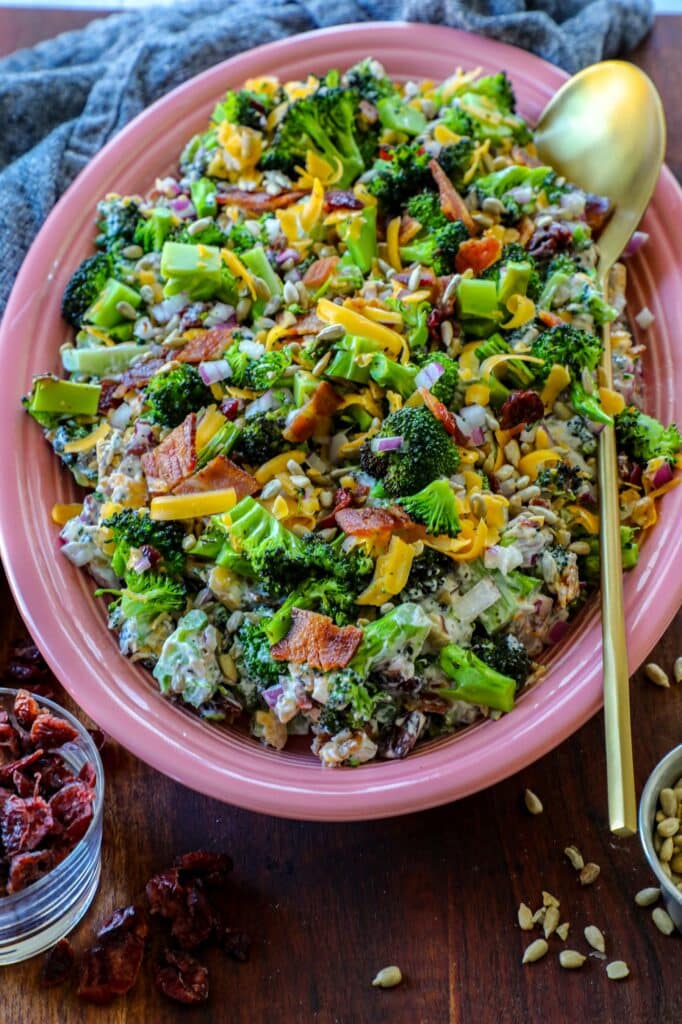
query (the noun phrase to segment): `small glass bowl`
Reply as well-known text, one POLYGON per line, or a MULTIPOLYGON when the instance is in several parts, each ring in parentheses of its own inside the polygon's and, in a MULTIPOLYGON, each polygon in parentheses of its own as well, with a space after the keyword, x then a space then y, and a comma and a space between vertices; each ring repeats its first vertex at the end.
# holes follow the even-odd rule
MULTIPOLYGON (((33 695, 38 703, 64 719, 78 731, 78 738, 56 749, 75 775, 88 760, 94 765, 96 776, 93 816, 86 833, 64 860, 39 880, 19 892, 0 898, 0 966, 18 962, 45 951, 70 932, 89 907, 95 895, 100 878, 104 783, 104 770, 96 745, 84 726, 66 710, 47 698, 33 695)), ((17 689, 0 688, 0 707, 11 713, 17 689)))
POLYGON ((682 744, 669 752, 656 766, 647 780, 640 799, 639 812, 639 829, 640 839, 649 865, 659 881, 664 905, 678 931, 682 934, 682 894, 662 870, 653 842, 656 810, 661 789, 672 786, 682 775, 682 744))

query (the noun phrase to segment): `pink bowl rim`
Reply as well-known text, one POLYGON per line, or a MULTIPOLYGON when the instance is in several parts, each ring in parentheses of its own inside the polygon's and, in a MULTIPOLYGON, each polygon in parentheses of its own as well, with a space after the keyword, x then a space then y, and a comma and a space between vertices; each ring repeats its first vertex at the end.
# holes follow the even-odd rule
MULTIPOLYGON (((0 328, 0 352, 7 368, 0 381, 0 445, 5 453, 6 477, 0 490, 0 552, 19 611, 54 672, 90 716, 131 752, 169 776, 209 796, 256 811, 289 818, 334 821, 387 817, 432 807, 482 789, 518 771, 553 748, 583 724, 601 706, 599 617, 593 610, 559 647, 546 677, 521 698, 514 712, 497 722, 480 723, 445 741, 419 749, 404 761, 374 763, 357 770, 325 771, 314 758, 268 752, 254 741, 236 741, 173 707, 143 683, 143 674, 118 654, 101 616, 91 635, 83 625, 93 618, 91 591, 80 572, 55 555, 54 527, 44 527, 50 503, 65 491, 63 483, 26 476, 24 466, 42 462, 37 431, 27 437, 26 459, 16 458, 25 430, 17 402, 33 374, 45 369, 29 354, 16 359, 15 337, 30 320, 32 303, 45 296, 35 296, 35 281, 68 275, 60 261, 60 247, 78 248, 74 233, 84 225, 82 195, 113 189, 120 173, 128 173, 161 120, 214 101, 226 85, 269 70, 291 75, 293 66, 343 66, 371 52, 393 73, 420 64, 410 75, 426 77, 445 61, 496 70, 505 66, 515 81, 522 111, 532 118, 568 76, 563 71, 515 47, 442 26, 393 22, 337 26, 267 44, 216 65, 167 94, 135 118, 92 160, 57 203, 33 244, 19 274, 0 328)), ((657 317, 656 340, 649 357, 657 385, 652 411, 669 420, 682 389, 682 369, 672 360, 673 338, 682 323, 682 298, 676 298, 675 269, 682 266, 682 243, 671 227, 680 214, 682 194, 672 174, 665 167, 643 226, 658 240, 657 253, 637 258, 631 297, 643 306, 645 299, 657 317)), ((677 526, 682 512, 681 487, 665 497, 656 530, 647 540, 639 566, 626 580, 625 600, 629 629, 629 665, 633 672, 671 621, 682 599, 682 575, 674 567, 682 542, 677 526)), ((55 322, 51 332, 55 356, 59 331, 55 322)))

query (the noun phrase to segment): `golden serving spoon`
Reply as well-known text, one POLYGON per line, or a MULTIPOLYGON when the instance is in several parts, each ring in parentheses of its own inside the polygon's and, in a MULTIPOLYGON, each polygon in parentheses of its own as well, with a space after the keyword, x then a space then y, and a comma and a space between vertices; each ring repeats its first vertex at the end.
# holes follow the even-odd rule
MULTIPOLYGON (((540 116, 535 138, 540 158, 587 191, 611 198, 616 209, 598 241, 598 275, 606 296, 609 272, 638 224, 652 195, 664 156, 666 134, 664 113, 659 95, 649 78, 634 65, 621 61, 607 61, 591 66, 572 77, 557 93, 540 116)), ((607 426, 601 431, 599 445, 599 482, 604 704, 609 821, 612 833, 623 836, 636 834, 637 819, 632 754, 629 697, 629 683, 623 602, 619 520, 618 473, 614 428, 607 426)), ((602 383, 609 388, 612 382, 610 336, 608 324, 603 328, 604 352, 601 374, 602 383)))

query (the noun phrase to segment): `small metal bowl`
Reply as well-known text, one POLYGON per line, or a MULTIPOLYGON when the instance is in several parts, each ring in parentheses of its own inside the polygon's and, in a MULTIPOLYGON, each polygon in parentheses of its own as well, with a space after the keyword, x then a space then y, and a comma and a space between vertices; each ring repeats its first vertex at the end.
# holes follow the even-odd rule
POLYGON ((658 878, 664 904, 678 931, 682 934, 682 894, 665 874, 662 869, 653 844, 655 820, 659 794, 662 788, 673 786, 682 776, 682 744, 669 752, 656 766, 647 780, 640 799, 639 812, 639 833, 644 852, 651 869, 658 878))

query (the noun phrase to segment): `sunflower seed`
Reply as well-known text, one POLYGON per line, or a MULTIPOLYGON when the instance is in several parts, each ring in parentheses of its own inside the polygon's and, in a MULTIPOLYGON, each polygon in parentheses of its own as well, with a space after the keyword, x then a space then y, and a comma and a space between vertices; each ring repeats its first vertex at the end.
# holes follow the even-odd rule
POLYGON ((587 925, 584 930, 585 939, 592 948, 602 953, 605 953, 605 941, 604 936, 600 929, 593 925, 587 925))
POLYGON ((327 341, 329 342, 338 340, 345 335, 345 328, 340 324, 328 324, 320 330, 316 336, 317 341, 327 341))
POLYGON ((330 490, 325 490, 320 493, 319 498, 320 505, 324 508, 331 508, 333 501, 333 494, 330 490))
POLYGON ((662 668, 657 664, 653 662, 645 664, 644 671, 648 679, 657 685, 666 688, 670 686, 670 681, 668 676, 662 668))
POLYGON ((581 871, 579 876, 581 885, 583 886, 592 884, 597 878, 600 872, 600 866, 593 862, 588 862, 581 871))
POLYGON ((317 377, 321 375, 331 360, 332 353, 331 349, 325 353, 315 365, 312 370, 313 376, 317 377))
POLYGON ((536 794, 531 789, 526 789, 524 793, 524 799, 525 805, 530 814, 537 815, 543 812, 543 807, 542 803, 536 794))
POLYGON ((680 825, 680 819, 676 817, 667 817, 658 823, 657 828, 658 834, 665 838, 673 836, 679 831, 680 825))
POLYGON ((266 281, 262 278, 254 274, 252 278, 254 292, 255 291, 259 299, 266 301, 270 299, 272 293, 266 281))
POLYGON ((245 297, 240 299, 236 306, 235 313, 236 318, 240 323, 244 321, 249 314, 251 307, 251 300, 245 297))
POLYGON ((544 890, 542 891, 543 905, 545 908, 552 907, 560 908, 560 901, 550 893, 544 890))
POLYGON ((298 489, 304 489, 310 486, 310 481, 308 477, 304 474, 298 473, 290 476, 291 483, 298 489))
POLYGON ((589 555, 591 550, 589 543, 585 541, 575 541, 568 546, 568 550, 578 555, 589 555))
POLYGON ((672 837, 668 837, 664 841, 658 854, 659 860, 663 862, 671 862, 673 855, 673 841, 672 837))
POLYGON ((512 466, 517 467, 521 456, 520 449, 517 441, 513 439, 504 446, 504 452, 507 460, 512 466))
POLYGON ((529 502, 540 496, 541 490, 539 486, 535 485, 530 485, 521 490, 518 490, 509 503, 513 506, 517 506, 525 502, 529 502))
POLYGON ((187 226, 187 233, 192 236, 201 232, 212 224, 212 219, 209 217, 205 217, 195 220, 187 226))
POLYGON ((273 478, 264 485, 260 495, 261 499, 266 500, 274 497, 282 491, 282 484, 278 479, 273 478))
POLYGON ((559 960, 561 967, 568 969, 576 969, 581 967, 587 958, 576 950, 568 949, 560 951, 559 956, 559 960))
POLYGON ((584 866, 584 860, 581 853, 576 846, 572 845, 564 849, 564 853, 569 860, 573 868, 578 871, 582 870, 584 866))
POLYGON ((121 255, 127 259, 140 259, 143 255, 143 249, 139 245, 133 244, 127 246, 121 250, 121 255))
POLYGON ((545 956, 548 951, 548 945, 545 939, 537 939, 529 945, 524 952, 522 960, 523 964, 535 962, 545 956))
POLYGON ((606 970, 607 975, 610 980, 621 980, 627 977, 630 972, 627 964, 621 960, 611 962, 607 965, 606 970))
POLYGON ((546 907, 542 907, 535 911, 532 918, 534 924, 543 924, 546 913, 546 907))
POLYGON ((647 907, 655 903, 659 899, 661 892, 660 888, 656 887, 647 887, 637 892, 634 899, 636 904, 641 907, 647 907))
POLYGON ((666 816, 667 817, 675 817, 676 815, 678 802, 674 790, 666 787, 667 788, 662 789, 659 795, 659 801, 662 809, 666 816))
POLYGON ((421 279, 422 269, 418 263, 410 273, 407 283, 407 287, 410 292, 414 292, 418 287, 421 279))
POLYGON ((284 283, 283 292, 283 297, 286 304, 289 305, 298 304, 299 300, 299 294, 295 284, 290 281, 284 283))
POLYGON ((134 307, 128 301, 119 301, 115 307, 116 311, 124 318, 130 320, 136 320, 138 315, 134 307))
POLYGON ((672 871, 676 874, 682 874, 682 853, 677 852, 671 859, 670 866, 672 871))
POLYGON ((530 482, 530 476, 524 475, 519 477, 516 481, 516 486, 517 490, 522 490, 527 487, 530 482))
POLYGON ((394 965, 381 969, 376 975, 372 982, 373 987, 389 988, 394 987, 400 984, 402 980, 402 974, 398 966, 394 965))
POLYGON ((560 916, 559 909, 554 905, 548 907, 543 924, 543 929, 545 938, 549 938, 551 934, 555 931, 560 921, 560 916))
POLYGON ((454 335, 454 331, 452 323, 445 319, 440 326, 441 340, 446 348, 452 341, 454 335))
POLYGON ((676 683, 682 682, 682 656, 678 656, 675 660, 673 668, 673 672, 674 678, 676 683))
POLYGON ((558 926, 556 930, 556 934, 563 940, 561 941, 566 941, 569 932, 570 924, 569 922, 563 922, 558 926))
POLYGON ((660 907, 656 907, 652 912, 652 919, 659 931, 666 935, 671 935, 673 932, 675 927, 671 918, 665 910, 660 907))
POLYGON ((533 915, 531 910, 523 901, 519 906, 517 913, 518 924, 522 930, 532 930, 533 924, 533 915))

